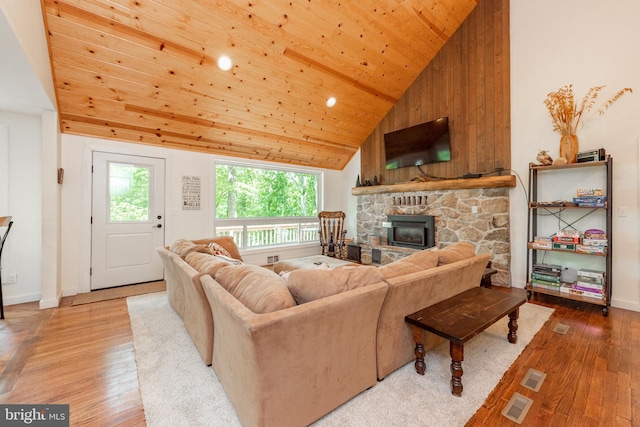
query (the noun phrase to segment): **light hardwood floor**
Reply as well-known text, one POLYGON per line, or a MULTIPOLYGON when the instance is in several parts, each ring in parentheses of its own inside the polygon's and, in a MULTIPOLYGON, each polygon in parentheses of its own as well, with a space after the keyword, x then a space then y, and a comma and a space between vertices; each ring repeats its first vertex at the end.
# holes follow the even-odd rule
MULTIPOLYGON (((39 311, 36 302, 6 307, 6 319, 0 322, 0 403, 70 403, 71 425, 121 426, 126 425, 139 426, 145 424, 143 407, 139 396, 132 337, 125 299, 115 300, 71 307, 72 298, 65 298, 60 308, 39 311)), ((538 295, 531 301, 557 309, 551 318, 508 371, 482 407, 469 422, 468 426, 513 426, 518 425, 501 415, 502 410, 515 391, 534 400, 522 426, 640 426, 640 313, 612 308, 607 318, 603 317, 599 307, 538 295), (539 392, 532 392, 519 384, 530 367, 548 374, 539 392), (565 336, 552 331, 558 322, 570 326, 565 336)), ((496 288, 509 292, 524 292, 520 290, 496 288)))

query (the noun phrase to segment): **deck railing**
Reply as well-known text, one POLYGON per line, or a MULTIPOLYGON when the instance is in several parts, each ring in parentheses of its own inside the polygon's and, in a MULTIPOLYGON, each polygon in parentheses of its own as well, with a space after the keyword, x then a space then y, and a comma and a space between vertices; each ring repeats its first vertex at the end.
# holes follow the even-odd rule
POLYGON ((231 225, 224 225, 216 226, 215 233, 218 236, 232 236, 239 248, 250 248, 281 245, 313 242, 319 240, 318 227, 317 221, 311 222, 306 221, 302 222, 296 222, 261 224, 242 223, 231 225))

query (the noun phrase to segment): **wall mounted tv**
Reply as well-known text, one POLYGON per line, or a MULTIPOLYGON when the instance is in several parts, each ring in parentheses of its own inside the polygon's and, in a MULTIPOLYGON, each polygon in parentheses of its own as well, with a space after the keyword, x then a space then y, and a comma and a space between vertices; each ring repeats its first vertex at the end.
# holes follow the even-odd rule
POLYGON ((407 128, 384 134, 384 144, 387 170, 433 163, 451 161, 449 124, 448 117, 443 117, 432 121, 407 128))

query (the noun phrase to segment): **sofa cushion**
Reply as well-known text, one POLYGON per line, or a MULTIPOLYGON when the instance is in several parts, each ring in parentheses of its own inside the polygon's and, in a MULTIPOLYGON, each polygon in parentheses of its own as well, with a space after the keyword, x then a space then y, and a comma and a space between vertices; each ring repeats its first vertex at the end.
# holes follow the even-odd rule
POLYGON ((194 252, 204 252, 208 251, 207 245, 201 244, 197 244, 189 240, 185 239, 178 239, 172 243, 169 249, 176 254, 182 258, 185 259, 188 254, 194 252))
POLYGON ((259 314, 271 312, 295 306, 296 303, 286 286, 284 280, 277 274, 270 270, 254 265, 232 265, 223 267, 218 270, 214 277, 217 282, 250 310, 259 314))
POLYGON ((377 283, 383 280, 382 274, 377 267, 371 266, 346 265, 333 268, 304 269, 294 270, 289 273, 288 278, 288 288, 298 304, 301 304, 371 284, 377 283))
POLYGON ((449 264, 455 262, 475 256, 475 247, 472 243, 463 241, 459 241, 445 247, 437 251, 438 253, 438 265, 442 265, 449 264))
POLYGON ((422 250, 396 261, 380 266, 379 269, 385 279, 389 279, 426 270, 437 266, 439 258, 438 251, 432 250, 422 250))
POLYGON ((230 262, 222 257, 216 256, 201 252, 190 252, 185 258, 186 262, 199 272, 204 274, 208 274, 215 278, 216 272, 221 268, 232 264, 230 262))

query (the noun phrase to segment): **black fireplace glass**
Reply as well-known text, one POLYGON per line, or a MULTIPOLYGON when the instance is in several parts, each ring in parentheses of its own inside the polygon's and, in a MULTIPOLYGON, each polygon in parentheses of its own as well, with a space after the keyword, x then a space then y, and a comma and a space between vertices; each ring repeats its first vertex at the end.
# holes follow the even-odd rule
POLYGON ((427 215, 388 215, 387 220, 391 226, 388 230, 388 245, 406 247, 420 249, 425 249, 435 246, 435 220, 433 216, 427 215))

